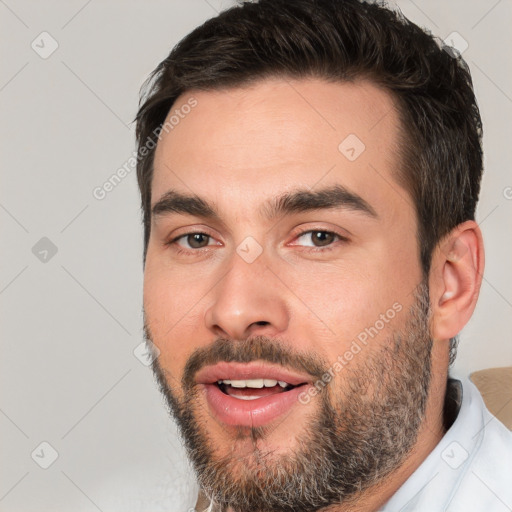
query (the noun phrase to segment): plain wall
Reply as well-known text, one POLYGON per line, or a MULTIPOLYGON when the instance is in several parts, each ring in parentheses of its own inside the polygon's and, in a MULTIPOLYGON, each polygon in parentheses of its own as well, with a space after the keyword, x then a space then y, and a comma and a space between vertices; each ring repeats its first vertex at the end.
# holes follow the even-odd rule
MULTIPOLYGON (((92 193, 129 160, 134 148, 134 119, 137 109, 139 87, 152 70, 185 34, 230 3, 212 0, 94 1, 8 1, 0 3, 1 58, 0 87, 2 170, 0 213, 2 229, 2 261, 0 281, 2 316, 2 353, 0 369, 0 432, 2 460, 0 472, 0 511, 186 511, 193 503, 194 490, 179 440, 149 370, 133 354, 142 341, 142 235, 136 179, 133 170, 100 201, 92 193), (40 443, 47 441, 59 456, 47 470, 39 466, 51 461, 52 449, 40 443), (51 49, 56 40, 59 48, 47 58, 40 57, 51 49)), ((510 50, 512 1, 397 1, 405 15, 443 39, 456 30, 469 44, 463 55, 471 68, 484 124, 485 174, 477 218, 485 236, 487 262, 480 300, 473 318, 463 332, 454 374, 462 377, 475 370, 512 364, 511 322, 512 314, 512 222, 511 129, 512 99, 510 50)))

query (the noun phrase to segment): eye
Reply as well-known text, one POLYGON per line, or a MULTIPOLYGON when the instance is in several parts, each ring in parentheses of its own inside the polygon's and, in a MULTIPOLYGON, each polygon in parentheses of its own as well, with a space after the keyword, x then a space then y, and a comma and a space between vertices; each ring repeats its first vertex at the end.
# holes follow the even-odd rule
POLYGON ((346 240, 345 238, 335 233, 330 231, 318 230, 309 230, 298 235, 296 241, 302 241, 302 243, 296 243, 293 245, 302 245, 312 247, 323 247, 331 245, 335 242, 339 240, 346 240))
POLYGON ((170 242, 187 249, 199 249, 208 246, 210 241, 212 237, 204 233, 190 233, 179 236, 170 242))

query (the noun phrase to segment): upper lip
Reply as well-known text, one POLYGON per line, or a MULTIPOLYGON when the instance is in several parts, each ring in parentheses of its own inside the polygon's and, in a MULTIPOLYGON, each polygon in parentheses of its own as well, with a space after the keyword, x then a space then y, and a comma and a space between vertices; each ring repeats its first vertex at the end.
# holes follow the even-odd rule
POLYGON ((250 363, 220 362, 214 365, 207 366, 198 371, 195 379, 198 384, 211 384, 221 380, 271 379, 279 381, 283 381, 294 386, 310 382, 312 380, 311 376, 288 370, 282 366, 269 364, 269 363, 255 361, 250 363))

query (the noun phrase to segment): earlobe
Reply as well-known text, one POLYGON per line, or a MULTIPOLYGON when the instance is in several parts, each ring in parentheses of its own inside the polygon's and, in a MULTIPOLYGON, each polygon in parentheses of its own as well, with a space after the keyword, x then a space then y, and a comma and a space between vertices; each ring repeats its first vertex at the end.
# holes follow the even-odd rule
POLYGON ((435 252, 430 281, 432 306, 433 332, 434 339, 449 339, 457 335, 467 323, 475 308, 481 284, 484 267, 484 255, 482 235, 478 225, 473 221, 468 221, 458 226, 443 239, 435 252))

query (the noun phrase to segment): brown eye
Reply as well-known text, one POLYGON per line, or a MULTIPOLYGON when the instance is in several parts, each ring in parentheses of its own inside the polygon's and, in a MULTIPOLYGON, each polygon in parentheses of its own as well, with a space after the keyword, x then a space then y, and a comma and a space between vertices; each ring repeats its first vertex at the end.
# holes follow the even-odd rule
POLYGON ((334 242, 337 235, 331 232, 325 231, 311 231, 311 240, 315 246, 325 246, 330 244, 334 242))
POLYGON ((326 247, 331 245, 338 240, 342 240, 344 238, 339 235, 333 232, 321 230, 309 230, 300 234, 297 238, 298 243, 293 245, 300 245, 308 247, 326 247))
POLYGON ((186 236, 186 241, 189 247, 196 249, 208 246, 209 241, 210 237, 203 233, 192 233, 187 235, 186 236))

